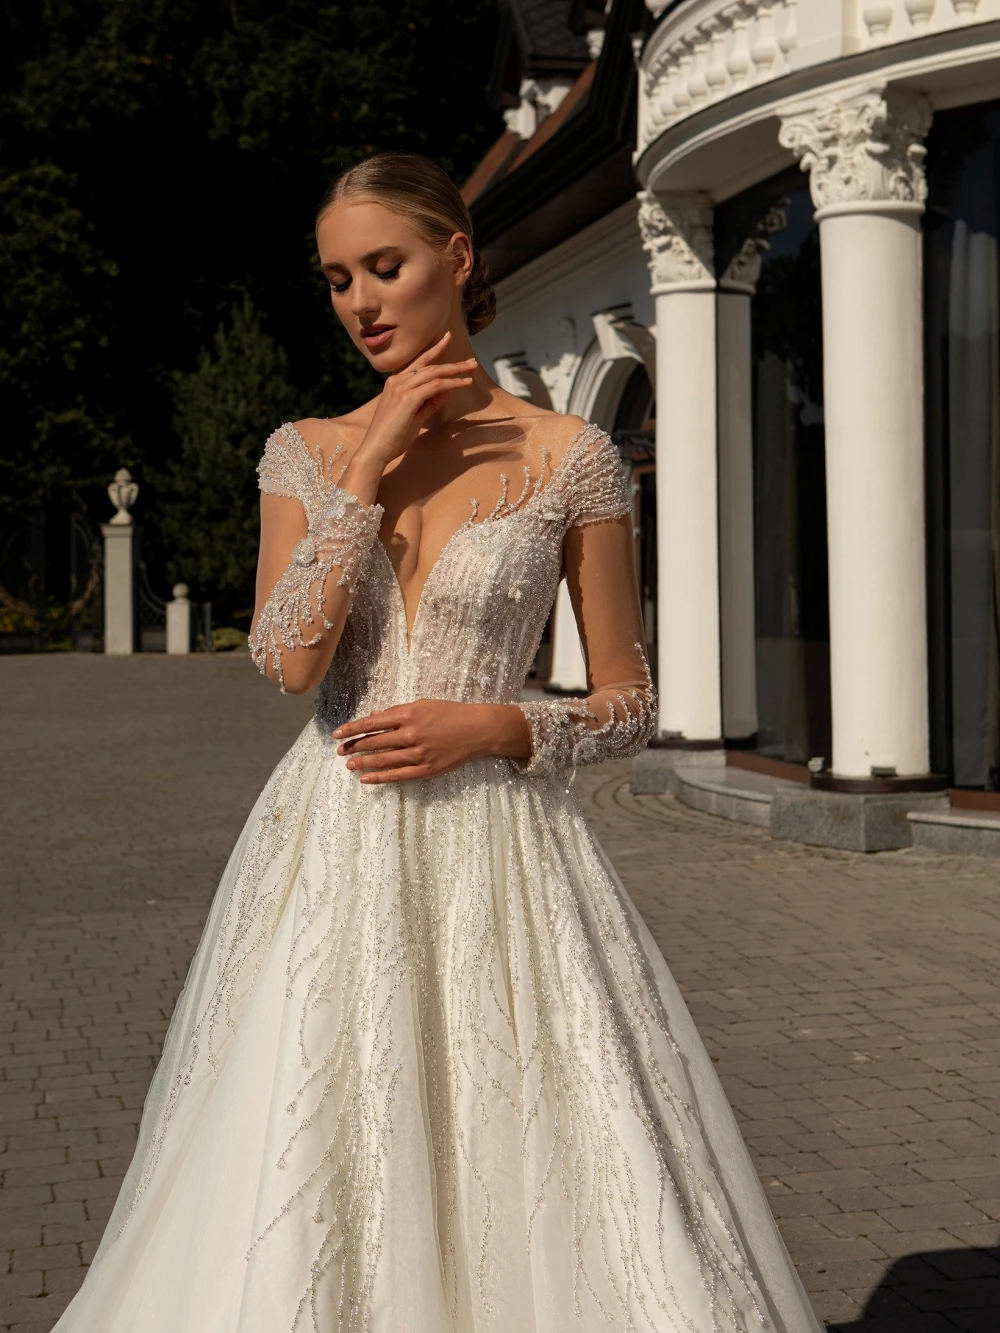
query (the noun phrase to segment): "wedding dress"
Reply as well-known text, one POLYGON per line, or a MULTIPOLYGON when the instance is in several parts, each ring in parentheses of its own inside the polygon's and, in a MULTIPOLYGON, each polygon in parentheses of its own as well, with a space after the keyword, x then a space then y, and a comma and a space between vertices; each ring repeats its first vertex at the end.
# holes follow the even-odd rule
POLYGON ((87 1281, 56 1327, 63 1333, 595 1333, 599 1330, 819 1332, 711 1063, 665 963, 585 821, 571 784, 574 764, 635 753, 653 729, 653 693, 641 647, 628 639, 627 563, 585 553, 579 583, 594 692, 588 700, 527 703, 532 760, 481 759, 424 782, 361 786, 330 734, 340 722, 417 697, 517 703, 557 589, 567 533, 614 529, 628 552, 630 501, 613 444, 594 427, 583 429, 553 468, 542 450, 514 500, 503 477, 487 518, 474 505, 431 569, 412 623, 378 529, 382 510, 349 497, 294 427, 285 425, 269 439, 260 468, 262 490, 301 501, 310 525, 258 623, 252 646, 259 664, 274 663, 323 632, 322 585, 331 576, 354 594, 350 612, 312 719, 261 793, 230 859, 178 1004, 146 1104, 136 1153, 87 1281))

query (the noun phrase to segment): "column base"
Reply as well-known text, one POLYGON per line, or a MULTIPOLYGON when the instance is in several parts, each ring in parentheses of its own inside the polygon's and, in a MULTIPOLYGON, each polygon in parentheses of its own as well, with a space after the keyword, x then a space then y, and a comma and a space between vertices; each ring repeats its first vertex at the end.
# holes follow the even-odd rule
POLYGON ((868 778, 841 776, 829 771, 817 773, 810 773, 809 786, 815 790, 860 795, 889 795, 916 792, 936 792, 946 790, 949 784, 945 775, 929 774, 872 777, 868 778))
POLYGON ((725 769, 726 753, 721 741, 687 742, 675 741, 671 738, 653 738, 646 749, 633 760, 631 783, 631 791, 636 795, 675 793, 676 789, 676 771, 678 767, 690 768, 725 769))
POLYGON ((911 811, 947 810, 951 804, 945 791, 874 792, 826 791, 803 787, 775 792, 771 807, 770 830, 773 838, 856 851, 872 852, 912 846, 912 826, 906 815, 911 811))

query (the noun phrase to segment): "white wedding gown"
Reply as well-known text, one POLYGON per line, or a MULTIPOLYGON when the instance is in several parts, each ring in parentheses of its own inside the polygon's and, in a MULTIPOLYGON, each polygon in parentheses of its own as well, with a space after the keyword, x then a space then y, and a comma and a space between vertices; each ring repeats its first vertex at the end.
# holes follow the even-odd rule
POLYGON ((652 699, 644 666, 581 703, 527 705, 535 752, 530 765, 485 758, 428 781, 362 787, 337 754, 330 730, 344 720, 419 697, 516 703, 558 586, 566 531, 611 522, 631 509, 612 443, 591 427, 512 504, 504 493, 488 518, 463 524, 444 548, 421 597, 409 643, 403 598, 377 531, 379 514, 339 491, 293 426, 272 435, 261 466, 262 489, 302 501, 311 526, 257 631, 256 656, 291 643, 310 587, 333 563, 349 573, 354 602, 312 720, 276 769, 250 815, 224 874, 147 1099, 135 1157, 87 1281, 57 1325, 59 1333, 590 1333, 600 1330, 819 1332, 715 1073, 672 976, 586 823, 569 781, 573 763, 636 751, 650 730, 652 699))

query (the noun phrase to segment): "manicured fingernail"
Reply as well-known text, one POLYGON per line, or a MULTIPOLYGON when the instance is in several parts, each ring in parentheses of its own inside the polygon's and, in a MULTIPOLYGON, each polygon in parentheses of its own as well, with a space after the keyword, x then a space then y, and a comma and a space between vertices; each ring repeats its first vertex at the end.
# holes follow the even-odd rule
POLYGON ((338 728, 333 731, 332 736, 336 739, 340 739, 342 735, 342 728, 338 728))

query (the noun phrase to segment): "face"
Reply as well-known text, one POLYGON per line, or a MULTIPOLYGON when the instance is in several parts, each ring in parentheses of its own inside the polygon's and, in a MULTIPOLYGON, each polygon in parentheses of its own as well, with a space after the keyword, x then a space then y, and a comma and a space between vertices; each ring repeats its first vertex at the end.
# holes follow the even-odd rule
POLYGON ((403 368, 451 329, 453 336, 465 327, 461 307, 461 289, 471 267, 471 247, 467 236, 456 232, 449 252, 443 253, 428 242, 404 218, 378 203, 358 200, 342 202, 324 214, 317 227, 317 243, 322 270, 329 281, 334 310, 355 343, 378 370, 388 374, 403 368))

